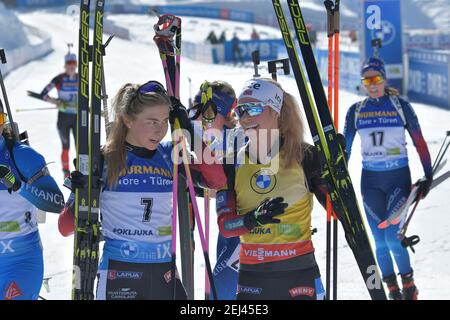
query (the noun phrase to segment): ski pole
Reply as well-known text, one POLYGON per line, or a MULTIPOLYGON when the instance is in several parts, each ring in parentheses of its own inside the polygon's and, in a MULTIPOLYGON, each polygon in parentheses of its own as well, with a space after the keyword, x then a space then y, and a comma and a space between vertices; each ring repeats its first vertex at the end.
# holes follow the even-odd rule
POLYGON ((57 107, 44 107, 42 108, 19 108, 14 110, 17 112, 24 112, 37 111, 54 110, 59 108, 57 107))
POLYGON ((102 77, 101 88, 102 92, 103 110, 104 108, 103 114, 105 121, 105 126, 106 136, 108 137, 110 134, 111 128, 111 124, 109 120, 108 100, 108 96, 106 90, 105 76, 104 67, 103 57, 104 57, 106 53, 105 51, 111 40, 114 38, 115 34, 111 34, 103 46, 102 59, 102 77))
MULTIPOLYGON (((339 14, 339 0, 334 3, 330 0, 324 2, 327 11, 328 41, 328 106, 331 114, 334 113, 334 124, 337 132, 338 128, 338 96, 339 92, 338 88, 339 84, 339 14)), ((330 300, 331 282, 331 241, 333 242, 333 283, 333 300, 337 300, 337 262, 338 224, 338 220, 336 215, 333 210, 329 196, 327 194, 327 210, 326 253, 326 299, 330 300), (333 221, 333 232, 331 232, 331 221, 333 221), (331 233, 334 237, 331 239, 331 233)))
MULTIPOLYGON (((340 0, 335 0, 333 15, 334 39, 334 79, 333 77, 334 85, 334 122, 336 131, 338 131, 339 123, 339 53, 340 55, 339 46, 340 20, 340 15, 339 8, 340 0)), ((337 294, 338 258, 338 220, 336 215, 333 211, 333 300, 337 300, 337 294)))
POLYGON ((172 209, 172 244, 171 249, 172 253, 171 260, 171 278, 172 284, 173 300, 176 300, 176 254, 177 224, 178 190, 178 168, 177 164, 175 160, 177 155, 176 151, 176 147, 177 141, 173 139, 174 146, 173 147, 173 182, 172 191, 173 195, 172 204, 173 208, 172 209))
POLYGON ((420 201, 420 197, 419 199, 415 204, 413 208, 413 209, 402 227, 399 232, 399 236, 398 237, 403 247, 408 248, 408 247, 413 251, 411 252, 415 253, 413 246, 417 244, 420 240, 421 239, 417 236, 406 237, 406 233, 407 229, 412 217, 413 216, 420 201))
MULTIPOLYGON (((209 257, 209 241, 210 229, 209 231, 210 225, 210 199, 209 190, 205 188, 204 193, 204 211, 205 235, 206 241, 205 245, 209 257)), ((205 300, 210 300, 211 286, 210 287, 209 276, 207 270, 205 270, 205 300)))
MULTIPOLYGON (((420 194, 411 212, 407 217, 405 221, 402 225, 398 233, 398 237, 401 241, 403 247, 411 249, 414 254, 415 252, 413 246, 417 244, 420 240, 420 237, 416 235, 410 237, 406 237, 406 233, 410 222, 414 214, 419 203, 422 199, 421 194, 420 194)), ((432 167, 433 169, 433 175, 436 173, 449 146, 450 142, 447 142, 447 139, 450 135, 450 131, 447 131, 444 139, 439 150, 432 167)), ((449 172, 442 175, 434 181, 437 185, 444 181, 449 172)))
POLYGON ((450 139, 444 149, 444 146, 447 141, 447 139, 450 135, 450 131, 447 131, 444 139, 439 150, 439 151, 433 164, 433 173, 434 173, 440 164, 444 156, 448 149, 450 144, 450 139))
MULTIPOLYGON (((7 94, 2 73, 0 68, 0 84, 2 91, 3 96, 5 105, 6 107, 9 120, 13 135, 15 141, 19 141, 20 140, 20 136, 19 131, 17 125, 14 121, 13 119, 11 110, 7 95, 7 94)), ((5 51, 4 49, 0 49, 0 59, 2 64, 6 64, 7 62, 5 51)))
MULTIPOLYGON (((332 112, 333 94, 332 96, 333 88, 333 75, 332 71, 333 63, 332 55, 333 49, 333 37, 334 29, 332 25, 333 19, 333 2, 329 0, 324 2, 327 13, 327 18, 328 34, 327 32, 328 40, 328 95, 327 99, 329 111, 332 112)), ((326 201, 326 283, 325 287, 326 293, 326 300, 330 300, 331 286, 331 225, 332 207, 329 196, 327 194, 326 201)))
POLYGON ((190 110, 193 106, 192 91, 192 80, 189 76, 188 78, 189 86, 189 95, 188 106, 190 110))
POLYGON ((260 75, 258 71, 258 67, 260 63, 260 54, 259 50, 256 50, 251 53, 251 55, 252 59, 254 68, 254 73, 253 77, 256 78, 260 77, 260 75))
POLYGON ((199 210, 197 204, 195 192, 189 166, 187 159, 186 150, 183 145, 184 145, 184 138, 181 143, 182 143, 182 151, 184 167, 185 169, 189 192, 192 200, 193 209, 201 242, 203 252, 205 261, 206 268, 208 272, 209 281, 211 288, 214 300, 217 300, 217 294, 212 274, 212 270, 209 257, 205 238, 201 220, 200 217, 199 210))
MULTIPOLYGON (((410 221, 415 211, 415 209, 422 198, 420 196, 414 205, 413 209, 409 215, 406 220, 401 226, 399 233, 399 235, 403 235, 404 236, 408 227, 410 221)), ((445 173, 434 179, 432 184, 429 190, 433 189, 445 181, 450 178, 450 171, 445 172, 445 173)))

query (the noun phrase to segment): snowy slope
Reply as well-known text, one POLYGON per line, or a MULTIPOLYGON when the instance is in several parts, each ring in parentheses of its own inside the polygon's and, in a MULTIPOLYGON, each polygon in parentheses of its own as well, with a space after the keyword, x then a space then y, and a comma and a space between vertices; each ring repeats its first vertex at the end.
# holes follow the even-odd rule
POLYGON ((8 50, 12 49, 28 44, 28 38, 23 26, 20 22, 16 15, 10 10, 6 8, 4 4, 0 2, 0 29, 2 32, 0 39, 0 47, 8 50), (3 32, 3 30, 8 30, 8 32, 3 32))
MULTIPOLYGON (((410 232, 418 232, 423 240, 417 247, 417 255, 411 255, 421 298, 426 299, 450 299, 448 287, 450 276, 446 268, 450 263, 450 237, 448 233, 450 225, 446 207, 446 199, 450 191, 450 184, 446 183, 437 189, 420 205, 410 232)), ((20 20, 53 34, 55 51, 45 58, 31 63, 11 73, 6 80, 6 84, 12 105, 18 107, 43 107, 47 104, 26 97, 25 90, 39 90, 55 75, 61 71, 67 42, 77 43, 77 22, 71 22, 62 14, 47 12, 20 13, 20 20)), ((110 97, 126 82, 142 83, 149 79, 164 80, 157 49, 150 41, 143 42, 114 39, 108 48, 105 60, 107 89, 110 97)), ((70 299, 73 238, 62 238, 57 231, 57 215, 48 214, 46 224, 40 227, 45 253, 45 275, 57 274, 50 281, 51 292, 41 291, 42 295, 49 299, 70 299)), ((60 144, 56 129, 56 112, 49 111, 14 114, 21 128, 29 131, 31 143, 37 150, 45 154, 47 162, 57 162, 50 166, 51 173, 62 183, 59 160, 60 152, 60 144)), ((222 79, 232 84, 237 92, 252 74, 252 70, 235 68, 228 66, 208 65, 182 59, 181 95, 183 101, 187 101, 189 91, 187 77, 191 77, 196 88, 204 80, 222 79)), ((339 238, 339 299, 367 299, 368 296, 350 250, 346 244, 341 228, 339 238)), ((449 127, 450 112, 423 105, 415 104, 415 109, 422 123, 425 137, 433 155, 437 152, 441 137, 449 127)), ((313 226, 319 229, 314 238, 317 258, 323 275, 325 274, 325 213, 317 204, 313 213, 313 226)), ((197 236, 196 265, 196 297, 201 300, 204 280, 204 265, 200 247, 200 242, 197 236)), ((360 178, 361 164, 359 140, 356 139, 350 164, 350 168, 358 195, 360 178)), ((343 91, 340 94, 340 128, 342 128, 347 108, 360 97, 343 91)), ((423 173, 415 150, 409 142, 413 180, 418 179, 423 173)), ((298 97, 295 81, 291 78, 280 77, 280 81, 284 88, 298 97)), ((154 21, 147 16, 135 16, 135 26, 149 24, 150 28, 154 21)), ((215 252, 214 244, 218 229, 212 217, 211 222, 211 252, 215 252)), ((215 260, 215 255, 211 254, 212 264, 215 260)), ((147 35, 151 40, 152 34, 147 35)))

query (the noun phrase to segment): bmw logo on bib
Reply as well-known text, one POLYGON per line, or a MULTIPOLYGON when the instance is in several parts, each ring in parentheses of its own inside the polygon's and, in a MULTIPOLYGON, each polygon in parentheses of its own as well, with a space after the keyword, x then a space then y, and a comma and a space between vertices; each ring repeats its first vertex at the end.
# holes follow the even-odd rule
POLYGON ((134 244, 129 242, 125 242, 121 247, 121 253, 123 257, 130 258, 134 258, 138 256, 139 250, 138 246, 134 244))
POLYGON ((270 192, 275 188, 276 182, 276 177, 271 170, 260 170, 253 175, 250 183, 252 188, 256 193, 261 194, 266 194, 270 192))

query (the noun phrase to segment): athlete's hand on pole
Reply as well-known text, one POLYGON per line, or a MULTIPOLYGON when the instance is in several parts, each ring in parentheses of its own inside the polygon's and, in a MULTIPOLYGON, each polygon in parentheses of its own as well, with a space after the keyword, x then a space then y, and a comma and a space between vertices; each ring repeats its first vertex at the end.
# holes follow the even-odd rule
MULTIPOLYGON (((70 185, 65 185, 68 187, 73 191, 76 189, 82 189, 87 187, 88 183, 88 176, 83 174, 79 171, 72 171, 70 177, 65 179, 70 181, 70 185)), ((103 180, 102 179, 98 179, 98 181, 91 181, 92 186, 95 187, 100 186, 100 188, 103 184, 103 180), (94 185, 94 183, 96 183, 99 185, 94 185)))
POLYGON ((189 119, 188 113, 186 108, 178 99, 174 97, 170 97, 172 108, 170 112, 170 122, 172 125, 177 117, 179 121, 181 128, 186 129, 190 128, 191 127, 191 123, 189 119))
POLYGON ((419 180, 416 184, 418 187, 418 189, 416 201, 420 199, 424 199, 426 197, 430 190, 433 179, 432 177, 427 177, 427 178, 419 180))

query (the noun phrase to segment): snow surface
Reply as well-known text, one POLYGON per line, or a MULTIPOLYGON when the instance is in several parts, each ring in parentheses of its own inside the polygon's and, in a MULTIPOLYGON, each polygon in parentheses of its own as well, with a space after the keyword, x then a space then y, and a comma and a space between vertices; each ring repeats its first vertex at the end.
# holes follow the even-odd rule
MULTIPOLYGON (((419 207, 410 229, 410 234, 420 233, 422 241, 416 248, 416 254, 411 256, 421 299, 450 299, 448 265, 450 265, 450 220, 448 216, 447 200, 450 190, 450 184, 446 183, 433 191, 419 207)), ((53 37, 54 51, 46 57, 28 64, 11 73, 6 80, 6 85, 13 108, 34 107, 45 107, 45 103, 27 97, 26 90, 40 90, 57 74, 62 71, 63 60, 67 42, 77 43, 77 20, 68 19, 63 13, 35 11, 18 14, 22 21, 50 33, 53 37)), ((105 60, 107 89, 111 99, 122 84, 129 82, 142 83, 152 78, 164 83, 164 78, 157 49, 150 41, 152 33, 145 42, 114 39, 108 48, 105 60)), ((57 232, 57 215, 47 213, 47 223, 40 226, 45 258, 45 275, 54 277, 49 281, 51 289, 49 293, 43 288, 40 294, 48 299, 70 299, 73 241, 73 237, 64 238, 57 232)), ((14 113, 22 130, 28 130, 32 146, 45 155, 47 162, 56 162, 49 166, 52 174, 61 185, 63 178, 60 169, 60 143, 56 127, 56 112, 52 111, 14 113)), ((195 88, 205 80, 221 79, 230 82, 238 92, 243 84, 253 73, 251 69, 234 68, 230 66, 208 65, 182 58, 181 97, 186 103, 189 92, 187 76, 191 77, 195 88)), ((368 295, 350 249, 345 242, 343 230, 339 231, 339 277, 338 298, 343 299, 369 299, 368 295)), ((436 154, 445 131, 449 129, 450 112, 421 104, 414 104, 432 155, 436 154)), ((325 271, 325 212, 316 203, 313 213, 313 226, 319 230, 313 238, 316 249, 316 256, 324 279, 325 271)), ((197 299, 202 299, 204 282, 204 263, 197 234, 196 236, 197 249, 195 253, 196 287, 195 293, 197 299)), ((352 158, 349 165, 357 194, 360 194, 359 189, 361 166, 359 139, 354 142, 352 158)), ((341 90, 340 95, 340 126, 342 130, 346 109, 361 97, 341 90)), ((410 140, 408 144, 413 181, 421 177, 423 173, 418 156, 410 140)), ((133 28, 150 28, 155 21, 147 16, 135 16, 133 28)), ((280 76, 279 81, 287 91, 293 93, 298 97, 298 92, 293 78, 280 76)), ((213 218, 211 218, 211 253, 212 265, 215 261, 215 241, 218 230, 213 218)), ((198 201, 202 213, 203 201, 198 201)), ((210 206, 214 208, 214 200, 210 206)))
POLYGON ((0 48, 3 48, 7 50, 14 49, 21 46, 28 44, 27 35, 22 24, 19 20, 17 16, 10 10, 6 8, 4 4, 0 1, 0 29, 2 32, 0 39, 0 48))

